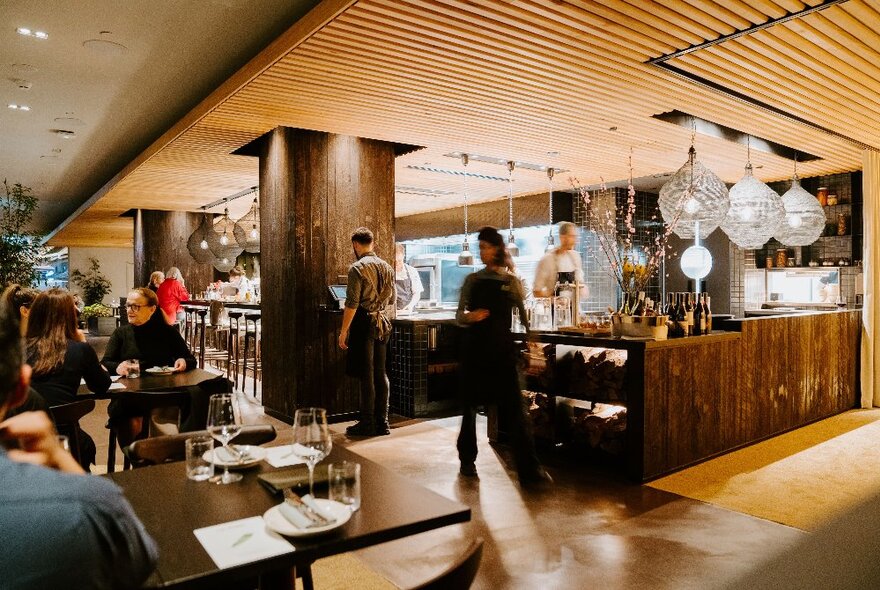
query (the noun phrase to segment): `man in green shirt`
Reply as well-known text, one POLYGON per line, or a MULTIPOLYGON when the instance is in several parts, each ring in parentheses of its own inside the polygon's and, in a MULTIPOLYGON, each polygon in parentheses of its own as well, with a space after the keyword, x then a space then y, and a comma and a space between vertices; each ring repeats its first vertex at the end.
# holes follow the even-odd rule
POLYGON ((373 251, 374 237, 369 229, 360 226, 352 235, 352 245, 357 260, 349 268, 342 326, 338 340, 339 347, 348 351, 346 369, 348 375, 359 378, 361 382, 360 411, 360 421, 346 430, 347 434, 358 436, 390 435, 388 419, 389 383, 385 368, 387 344, 391 334, 390 318, 395 301, 395 273, 391 265, 377 256, 373 251))

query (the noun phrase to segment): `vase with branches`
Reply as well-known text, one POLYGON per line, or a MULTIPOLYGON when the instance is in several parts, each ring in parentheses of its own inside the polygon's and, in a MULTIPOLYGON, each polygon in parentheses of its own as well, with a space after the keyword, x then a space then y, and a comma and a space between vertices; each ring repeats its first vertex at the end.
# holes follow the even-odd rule
POLYGON ((81 288, 83 292, 83 299, 86 305, 93 305, 102 302, 103 298, 111 291, 112 285, 111 281, 100 271, 100 262, 94 258, 89 258, 90 265, 86 272, 82 272, 78 269, 73 270, 70 275, 70 279, 73 283, 81 288))

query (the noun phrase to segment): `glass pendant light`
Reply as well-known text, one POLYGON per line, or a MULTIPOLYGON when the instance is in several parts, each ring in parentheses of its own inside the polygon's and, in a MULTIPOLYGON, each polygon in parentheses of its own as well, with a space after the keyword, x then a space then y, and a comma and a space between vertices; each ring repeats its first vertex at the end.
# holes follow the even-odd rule
POLYGON ((512 177, 513 170, 515 169, 515 162, 511 160, 507 162, 509 172, 508 177, 508 184, 509 226, 509 232, 507 250, 511 257, 515 257, 519 256, 519 249, 515 242, 515 238, 513 232, 513 200, 512 177))
POLYGON ((547 171, 549 188, 548 190, 549 198, 548 196, 549 228, 547 242, 545 252, 551 252, 555 247, 553 235, 553 179, 555 172, 554 168, 548 167, 547 171))
POLYGON ((212 230, 208 232, 206 240, 214 256, 213 265, 218 271, 227 272, 234 266, 236 258, 243 252, 244 248, 241 244, 247 243, 246 232, 229 218, 228 207, 224 207, 224 214, 215 224, 212 230))
POLYGON ((750 142, 747 137, 747 163, 744 176, 729 191, 730 207, 721 228, 736 245, 745 249, 760 249, 773 236, 785 214, 782 198, 766 184, 753 176, 750 158, 750 142))
POLYGON ((674 227, 673 232, 683 239, 693 239, 695 235, 694 229, 699 221, 700 238, 704 239, 715 230, 727 215, 730 204, 728 190, 721 179, 696 159, 694 127, 692 131, 692 144, 689 150, 688 160, 661 188, 658 203, 664 222, 674 227))
POLYGON ((244 235, 244 241, 240 243, 246 252, 255 253, 260 253, 260 229, 259 206, 257 192, 254 188, 255 197, 249 211, 235 223, 235 235, 244 235))
POLYGON ((791 187, 782 197, 782 202, 784 209, 784 216, 773 236, 785 246, 801 246, 810 245, 818 239, 824 230, 826 220, 824 211, 817 198, 801 187, 799 178, 797 174, 797 158, 795 164, 791 187))
POLYGON ((458 257, 458 265, 463 266, 474 265, 474 257, 469 247, 468 211, 468 178, 467 167, 469 160, 468 154, 462 154, 461 159, 464 169, 464 185, 463 189, 464 197, 464 240, 462 246, 462 250, 458 257))

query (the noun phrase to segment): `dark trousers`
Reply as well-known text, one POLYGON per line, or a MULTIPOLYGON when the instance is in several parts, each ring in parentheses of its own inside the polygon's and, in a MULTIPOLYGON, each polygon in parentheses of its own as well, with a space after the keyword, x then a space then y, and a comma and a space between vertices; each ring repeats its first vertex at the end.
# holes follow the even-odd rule
MULTIPOLYGON (((519 477, 531 478, 540 468, 540 464, 536 455, 530 421, 521 394, 517 387, 516 391, 509 392, 500 399, 498 405, 499 420, 509 434, 519 477)), ((457 441, 457 446, 460 462, 464 464, 474 463, 477 456, 476 425, 476 408, 472 406, 464 406, 461 428, 457 441)))
POLYGON ((390 390, 390 385, 386 370, 386 358, 388 339, 383 341, 368 337, 355 345, 363 347, 363 361, 359 378, 361 382, 360 401, 361 421, 379 427, 388 424, 388 409, 390 390))

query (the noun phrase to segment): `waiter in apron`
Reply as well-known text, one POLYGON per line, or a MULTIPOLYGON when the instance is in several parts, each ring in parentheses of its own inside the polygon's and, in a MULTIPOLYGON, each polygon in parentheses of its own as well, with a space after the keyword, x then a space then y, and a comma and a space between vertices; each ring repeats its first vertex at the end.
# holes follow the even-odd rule
POLYGON ((420 299, 423 291, 423 286, 417 270, 404 262, 405 248, 402 244, 396 244, 395 253, 395 284, 397 299, 396 307, 399 312, 408 313, 412 312, 420 299))
MULTIPOLYGON (((573 223, 565 221, 559 223, 559 239, 560 245, 544 255, 537 265, 533 287, 533 294, 537 297, 548 297, 557 295, 557 285, 565 283, 583 283, 584 277, 580 254, 574 250, 578 236, 578 227, 573 223)), ((581 292, 581 299, 586 298, 588 294, 586 285, 581 292)))

